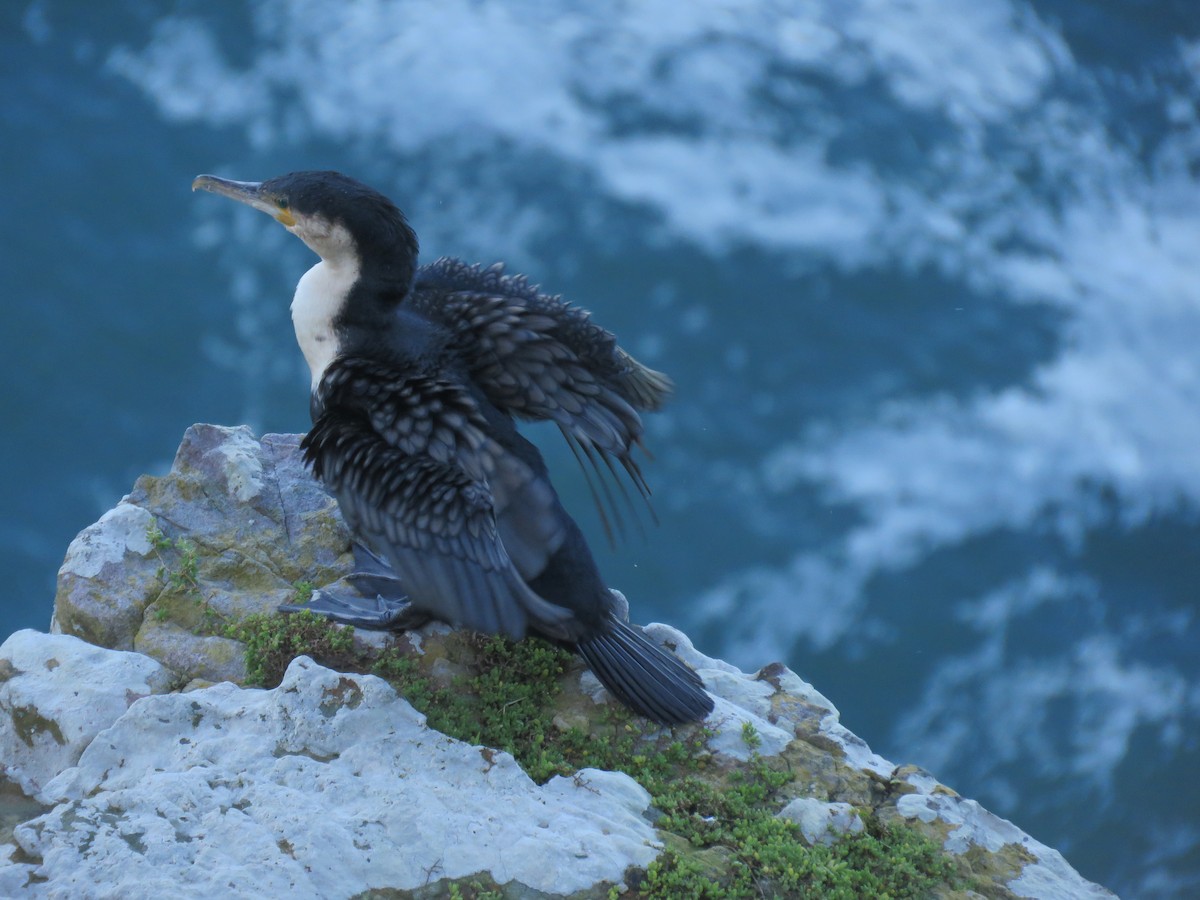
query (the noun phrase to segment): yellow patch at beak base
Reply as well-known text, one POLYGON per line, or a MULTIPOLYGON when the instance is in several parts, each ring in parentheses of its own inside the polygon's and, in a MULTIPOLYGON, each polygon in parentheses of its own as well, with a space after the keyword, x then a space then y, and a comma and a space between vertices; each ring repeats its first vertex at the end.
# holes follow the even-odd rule
POLYGON ((275 213, 274 218, 286 227, 292 227, 296 225, 296 219, 289 210, 283 210, 275 213))

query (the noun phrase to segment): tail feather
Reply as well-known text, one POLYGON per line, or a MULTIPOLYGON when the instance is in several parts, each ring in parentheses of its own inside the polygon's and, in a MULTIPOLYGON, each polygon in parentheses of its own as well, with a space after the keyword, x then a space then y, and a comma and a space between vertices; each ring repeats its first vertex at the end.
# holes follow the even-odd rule
POLYGON ((602 684, 621 702, 639 714, 661 724, 673 725, 702 720, 713 708, 713 701, 704 690, 701 678, 681 661, 650 641, 641 632, 612 617, 607 630, 578 644, 577 649, 602 684))

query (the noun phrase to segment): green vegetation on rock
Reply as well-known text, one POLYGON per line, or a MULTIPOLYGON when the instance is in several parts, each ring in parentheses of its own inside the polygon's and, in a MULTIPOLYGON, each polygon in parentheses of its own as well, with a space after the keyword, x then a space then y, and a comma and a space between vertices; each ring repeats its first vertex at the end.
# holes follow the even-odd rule
POLYGON ((194 543, 182 538, 174 540, 168 538, 155 522, 148 528, 147 537, 160 562, 158 572, 159 578, 166 578, 171 589, 179 593, 190 593, 198 590, 198 563, 197 548, 194 543), (169 568, 165 554, 177 554, 178 558, 169 568))
POLYGON ((165 585, 155 602, 154 616, 157 622, 164 622, 171 617, 172 610, 171 597, 185 598, 193 602, 200 613, 199 631, 206 633, 216 633, 223 617, 214 609, 204 596, 201 586, 199 567, 199 549, 195 543, 185 538, 172 539, 166 535, 155 520, 147 530, 147 538, 159 562, 157 577, 165 585))
POLYGON ((254 614, 227 628, 225 636, 243 642, 246 646, 247 684, 272 688, 278 685, 288 664, 297 656, 308 655, 330 667, 342 669, 359 669, 361 659, 353 644, 353 629, 337 627, 324 618, 309 611, 286 614, 254 614))

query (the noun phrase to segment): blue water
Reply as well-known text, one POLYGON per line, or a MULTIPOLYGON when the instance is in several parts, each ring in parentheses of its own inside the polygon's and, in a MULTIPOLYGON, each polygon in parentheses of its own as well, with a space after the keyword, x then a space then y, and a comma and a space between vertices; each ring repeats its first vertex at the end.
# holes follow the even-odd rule
MULTIPOLYGON (((178 4, 171 13, 132 0, 107 4, 7 3, 0 12, 0 285, 4 304, 0 452, 7 476, 0 522, 0 632, 48 624, 56 569, 72 536, 115 502, 140 473, 164 471, 186 425, 199 420, 294 432, 307 427, 306 377, 286 309, 309 252, 266 218, 188 189, 200 171, 253 180, 305 167, 338 167, 391 193, 420 232, 426 260, 444 253, 509 264, 593 310, 635 354, 677 378, 677 402, 649 424, 659 528, 600 557, 609 580, 630 595, 636 617, 678 623, 705 649, 749 668, 782 658, 838 704, 845 722, 891 760, 918 763, 1063 852, 1083 873, 1132 898, 1200 894, 1200 137, 1200 12, 1192 2, 805 2, 755 5, 645 1, 601 13, 586 4, 445 2, 178 4)), ((602 547, 584 484, 552 435, 540 435, 567 503, 602 547)))

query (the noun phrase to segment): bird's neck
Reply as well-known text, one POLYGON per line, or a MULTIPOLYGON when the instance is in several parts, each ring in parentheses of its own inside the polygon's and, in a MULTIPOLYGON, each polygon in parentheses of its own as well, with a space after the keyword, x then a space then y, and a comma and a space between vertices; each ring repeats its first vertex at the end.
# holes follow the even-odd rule
POLYGON ((290 307, 298 343, 309 366, 314 391, 331 362, 349 346, 355 346, 393 330, 397 309, 411 288, 412 266, 363 265, 355 256, 335 260, 322 260, 305 273, 298 284, 290 307))
POLYGON ((360 275, 360 265, 356 258, 348 257, 341 260, 321 260, 304 274, 298 283, 291 306, 292 318, 298 343, 309 366, 314 390, 325 370, 339 352, 339 341, 335 324, 347 307, 360 275))
POLYGON ((322 230, 319 241, 315 235, 300 235, 322 258, 298 282, 291 308, 296 337, 309 366, 314 390, 329 364, 349 345, 391 330, 398 307, 410 291, 416 269, 417 243, 415 235, 401 217, 391 229, 383 229, 361 241, 353 239, 344 226, 322 230))

